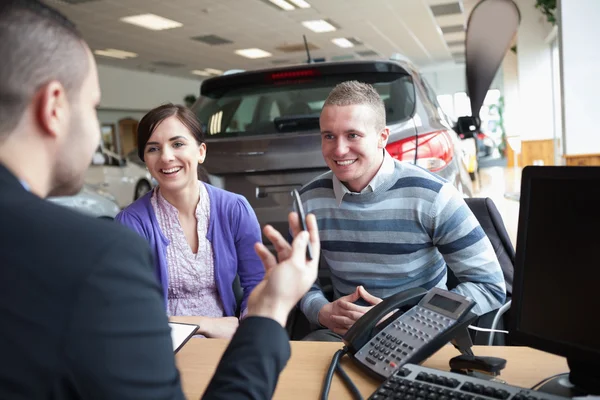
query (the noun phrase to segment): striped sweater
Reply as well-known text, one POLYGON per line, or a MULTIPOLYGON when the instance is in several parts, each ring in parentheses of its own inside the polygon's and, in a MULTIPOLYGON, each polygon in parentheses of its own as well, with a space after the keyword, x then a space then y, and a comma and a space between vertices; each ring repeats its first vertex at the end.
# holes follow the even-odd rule
MULTIPOLYGON (((361 284, 373 295, 384 298, 403 290, 418 286, 429 289, 435 286, 446 289, 447 267, 451 268, 461 284, 452 290, 476 301, 473 313, 482 314, 500 307, 504 303, 506 290, 502 272, 495 253, 487 236, 457 190, 449 183, 438 176, 411 164, 395 161, 395 170, 370 193, 346 194, 339 207, 335 198, 331 171, 316 178, 300 190, 304 209, 317 217, 322 249, 322 260, 330 270, 335 299, 353 292, 361 284)), ((301 301, 300 307, 311 323, 318 324, 318 312, 328 301, 316 283, 301 301)))

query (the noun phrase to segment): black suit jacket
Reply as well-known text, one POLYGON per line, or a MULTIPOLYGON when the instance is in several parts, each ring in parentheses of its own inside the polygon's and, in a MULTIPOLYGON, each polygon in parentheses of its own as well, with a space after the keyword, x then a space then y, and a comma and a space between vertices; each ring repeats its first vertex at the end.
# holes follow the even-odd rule
MULTIPOLYGON (((150 251, 145 241, 133 232, 112 222, 94 219, 48 202, 26 191, 20 183, 4 166, 0 167, 0 399, 183 399, 178 371, 175 366, 171 340, 160 288, 154 276, 150 251)), ((274 321, 263 318, 248 318, 239 328, 204 398, 271 398, 278 376, 289 356, 289 344, 284 330, 274 321)))

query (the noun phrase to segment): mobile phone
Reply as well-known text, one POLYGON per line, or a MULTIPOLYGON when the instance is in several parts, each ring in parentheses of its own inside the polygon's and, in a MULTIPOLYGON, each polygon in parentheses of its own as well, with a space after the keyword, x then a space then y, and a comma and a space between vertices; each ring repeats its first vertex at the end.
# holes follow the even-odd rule
MULTIPOLYGON (((301 198, 296 188, 291 193, 293 198, 295 207, 298 213, 300 224, 303 230, 308 231, 306 220, 306 216, 303 208, 301 198)), ((306 257, 309 261, 313 259, 312 253, 312 249, 309 241, 307 245, 306 257)))

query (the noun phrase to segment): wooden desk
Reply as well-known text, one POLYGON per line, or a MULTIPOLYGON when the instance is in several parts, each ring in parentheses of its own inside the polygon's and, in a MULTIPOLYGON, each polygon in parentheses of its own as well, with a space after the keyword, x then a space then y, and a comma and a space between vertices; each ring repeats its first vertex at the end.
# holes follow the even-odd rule
MULTIPOLYGON (((342 347, 342 343, 309 342, 291 341, 292 356, 280 377, 273 399, 318 399, 326 372, 334 353, 342 347)), ((569 371, 564 358, 525 347, 476 346, 472 349, 476 355, 498 356, 508 360, 507 366, 502 372, 500 378, 513 385, 529 388, 543 379, 552 375, 569 371)), ((177 364, 182 375, 183 389, 188 399, 199 399, 208 384, 227 345, 228 341, 219 339, 191 339, 176 356, 177 364)), ((379 386, 380 382, 366 375, 345 356, 342 365, 366 399, 379 386)), ((460 353, 452 346, 445 346, 422 365, 438 369, 449 370, 448 360, 460 353)), ((334 375, 329 398, 334 399, 348 399, 352 398, 350 393, 337 375, 334 375)))

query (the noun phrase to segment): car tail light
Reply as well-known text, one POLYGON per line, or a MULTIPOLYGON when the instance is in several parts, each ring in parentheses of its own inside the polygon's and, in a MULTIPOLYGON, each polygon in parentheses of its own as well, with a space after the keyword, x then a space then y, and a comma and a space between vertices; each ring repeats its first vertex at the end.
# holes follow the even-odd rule
POLYGON ((387 145, 386 148, 392 157, 398 160, 413 162, 415 161, 415 149, 418 147, 416 164, 433 172, 441 170, 450 163, 454 155, 453 147, 451 137, 447 131, 441 130, 419 135, 417 141, 415 137, 410 137, 387 145))

